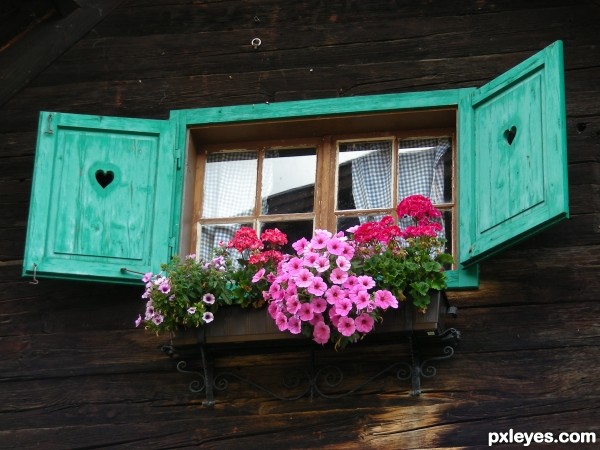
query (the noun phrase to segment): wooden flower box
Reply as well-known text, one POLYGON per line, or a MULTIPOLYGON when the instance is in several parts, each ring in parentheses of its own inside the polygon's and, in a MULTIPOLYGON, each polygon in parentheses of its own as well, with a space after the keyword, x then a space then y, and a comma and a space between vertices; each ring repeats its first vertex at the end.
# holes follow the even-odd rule
MULTIPOLYGON (((221 308, 215 315, 215 321, 192 332, 176 333, 173 344, 178 346, 198 343, 205 344, 224 344, 270 342, 288 343, 309 341, 305 336, 279 331, 273 320, 265 309, 239 308, 221 308)), ((398 309, 386 311, 383 316, 383 322, 376 324, 375 329, 371 334, 377 339, 384 338, 388 335, 409 334, 413 333, 422 336, 436 336, 444 332, 444 319, 448 312, 449 305, 445 292, 431 291, 431 301, 426 313, 419 312, 408 300, 401 303, 398 309)))

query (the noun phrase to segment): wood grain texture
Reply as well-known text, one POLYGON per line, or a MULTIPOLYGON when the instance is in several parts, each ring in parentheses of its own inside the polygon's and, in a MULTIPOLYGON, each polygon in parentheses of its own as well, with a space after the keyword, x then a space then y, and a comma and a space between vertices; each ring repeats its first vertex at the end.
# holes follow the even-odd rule
MULTIPOLYGON (((205 449, 299 448, 340 449, 486 449, 489 431, 599 432, 600 394, 599 298, 600 286, 600 49, 596 33, 600 7, 596 2, 551 0, 489 2, 462 0, 458 2, 309 0, 293 2, 220 0, 201 2, 185 0, 130 0, 122 4, 32 80, 11 67, 10 76, 31 82, 0 107, 0 394, 0 437, 3 448, 78 449, 88 448, 205 449), (289 403, 271 399, 241 383, 232 382, 227 393, 218 393, 214 410, 202 407, 203 396, 188 391, 189 377, 175 371, 176 360, 166 357, 159 348, 170 340, 134 328, 133 321, 144 308, 141 288, 52 280, 30 286, 21 273, 39 110, 164 119, 174 109, 480 86, 557 39, 564 40, 569 175, 570 219, 482 263, 479 290, 450 292, 450 301, 459 307, 459 317, 451 322, 463 332, 455 358, 438 364, 438 376, 423 381, 421 397, 409 397, 409 385, 387 376, 352 396, 341 400, 307 399, 289 403), (255 52, 249 41, 258 35, 264 42, 255 52)), ((219 363, 228 369, 243 370, 277 387, 282 369, 304 361, 305 354, 284 351, 277 360, 268 354, 220 357, 219 363)), ((370 352, 359 347, 339 356, 352 368, 351 383, 368 373, 386 351, 370 352)))

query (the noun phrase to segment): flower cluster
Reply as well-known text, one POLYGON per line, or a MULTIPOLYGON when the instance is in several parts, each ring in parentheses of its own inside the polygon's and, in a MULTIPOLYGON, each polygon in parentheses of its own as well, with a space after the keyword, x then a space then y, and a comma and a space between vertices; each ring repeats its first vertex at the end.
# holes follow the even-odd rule
MULTIPOLYGON (((278 265, 278 269, 271 282, 268 291, 264 292, 265 299, 269 301, 268 311, 280 330, 296 334, 303 332, 311 336, 317 343, 324 344, 331 340, 340 348, 350 342, 354 342, 372 330, 376 321, 387 308, 398 308, 398 301, 390 291, 383 289, 377 289, 374 279, 368 275, 354 275, 351 270, 351 261, 354 255, 355 249, 343 232, 333 234, 324 230, 317 230, 311 240, 303 238, 293 244, 297 254, 289 257, 278 265)), ((259 280, 265 275, 262 269, 254 279, 259 280)))
POLYGON ((442 228, 439 220, 441 216, 441 212, 432 205, 429 199, 421 195, 412 195, 401 201, 397 207, 396 211, 399 219, 407 217, 414 223, 406 227, 403 231, 403 238, 409 238, 430 237, 437 238, 442 228))
POLYGON ((396 226, 391 216, 383 217, 380 221, 365 223, 348 231, 353 232, 356 243, 356 252, 359 257, 355 265, 356 269, 373 276, 378 286, 391 290, 402 301, 406 293, 411 299, 413 304, 424 312, 430 300, 429 290, 443 290, 446 286, 444 268, 453 264, 453 257, 444 251, 446 240, 442 237, 441 212, 433 206, 429 199, 420 195, 412 195, 400 202, 396 210, 399 222, 406 226, 396 226))
POLYGON ((425 196, 416 195, 407 198, 398 205, 397 212, 401 223, 409 223, 405 226, 398 226, 390 215, 378 221, 366 223, 336 234, 323 230, 317 230, 311 239, 302 238, 293 244, 297 255, 286 255, 278 265, 276 273, 268 273, 264 270, 259 271, 253 279, 258 282, 268 281, 269 289, 262 294, 269 303, 268 311, 280 330, 309 337, 321 345, 331 341, 338 348, 359 340, 372 330, 376 322, 382 320, 382 313, 390 308, 394 309, 408 296, 416 307, 425 312, 430 300, 429 290, 441 290, 446 288, 444 266, 454 263, 451 255, 443 252, 445 241, 441 236, 440 213, 425 196))
POLYGON ((277 264, 284 256, 276 249, 287 242, 287 235, 276 229, 265 230, 259 240, 253 228, 241 227, 227 244, 221 244, 214 252, 214 256, 208 261, 198 260, 194 254, 183 258, 175 257, 167 264, 162 265, 160 274, 146 273, 141 280, 145 283, 145 291, 141 297, 147 302, 144 317, 140 314, 135 322, 137 327, 144 323, 145 328, 157 332, 170 331, 180 328, 197 327, 212 322, 219 307, 227 305, 237 305, 241 307, 261 307, 264 303, 261 291, 267 288, 266 282, 253 282, 252 278, 259 269, 274 271, 277 264))

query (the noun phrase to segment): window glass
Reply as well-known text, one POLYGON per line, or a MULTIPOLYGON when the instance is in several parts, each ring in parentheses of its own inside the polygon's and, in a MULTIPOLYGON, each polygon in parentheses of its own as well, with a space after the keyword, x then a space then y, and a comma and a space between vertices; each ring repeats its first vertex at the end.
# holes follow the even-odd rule
POLYGON ((276 214, 310 212, 314 211, 314 198, 316 171, 316 148, 303 148, 301 149, 267 150, 263 164, 262 177, 262 214, 276 214))
POLYGON ((448 203, 452 201, 451 182, 451 144, 448 138, 436 138, 432 139, 414 139, 400 140, 398 146, 398 201, 408 196, 418 194, 428 197, 435 204, 448 203))
POLYGON ((264 222, 260 224, 260 234, 267 228, 276 228, 283 232, 287 235, 288 243, 281 248, 284 253, 294 254, 297 252, 293 249, 292 244, 303 237, 309 239, 313 233, 313 220, 297 220, 295 221, 264 222))
POLYGON ((339 144, 338 165, 338 177, 337 210, 390 208, 392 201, 392 140, 380 141, 345 142, 339 144))
POLYGON ((227 224, 203 225, 198 227, 199 237, 198 241, 200 244, 197 248, 197 256, 204 260, 208 260, 212 258, 215 247, 216 248, 222 243, 226 245, 231 239, 237 230, 243 226, 250 227, 253 225, 249 223, 237 223, 233 224, 227 224))
POLYGON ((206 162, 202 208, 202 218, 230 217, 247 216, 253 214, 256 195, 257 167, 257 152, 243 151, 238 152, 216 153, 208 153, 206 162))

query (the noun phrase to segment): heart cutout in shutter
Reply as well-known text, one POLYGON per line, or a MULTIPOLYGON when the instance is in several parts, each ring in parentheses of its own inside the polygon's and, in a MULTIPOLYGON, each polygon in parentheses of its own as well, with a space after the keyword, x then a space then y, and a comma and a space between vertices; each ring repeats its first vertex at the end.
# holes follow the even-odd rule
POLYGON ((95 176, 96 180, 100 186, 104 189, 113 182, 114 178, 114 172, 110 170, 106 171, 100 169, 95 172, 95 176))
POLYGON ((513 142, 516 136, 517 130, 516 126, 513 126, 509 129, 505 130, 503 135, 505 140, 507 141, 508 145, 512 145, 513 142))

